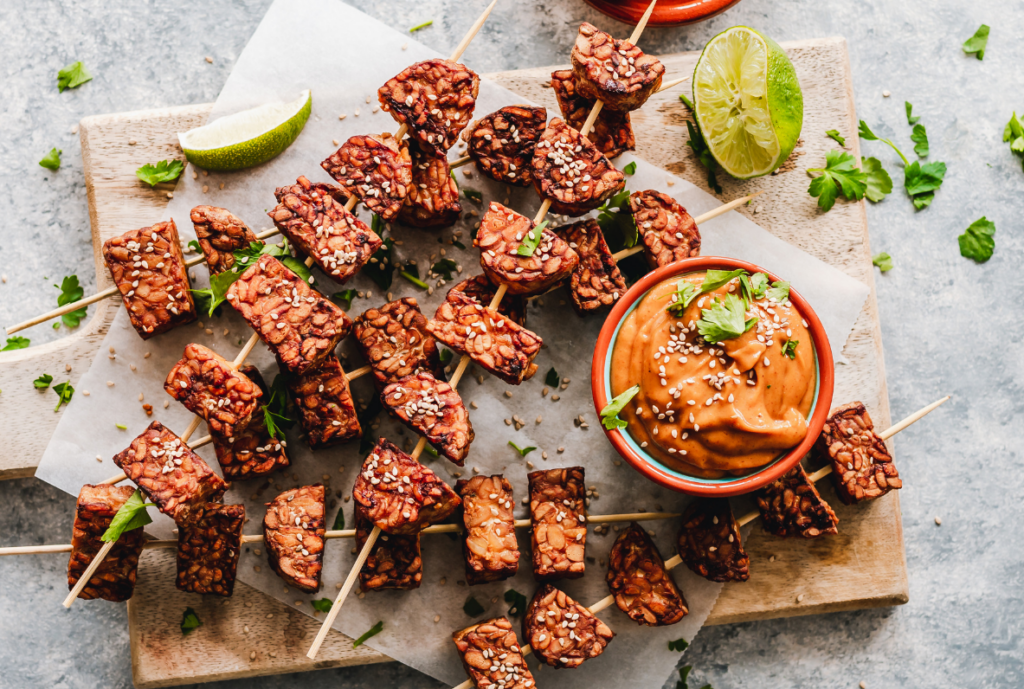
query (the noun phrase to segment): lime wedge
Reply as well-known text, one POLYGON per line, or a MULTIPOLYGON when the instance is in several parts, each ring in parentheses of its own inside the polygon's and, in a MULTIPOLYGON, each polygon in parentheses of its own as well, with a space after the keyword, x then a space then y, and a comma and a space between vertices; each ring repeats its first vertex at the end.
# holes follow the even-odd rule
POLYGON ((696 65, 693 80, 693 96, 695 115, 706 143, 717 162, 734 178, 744 179, 765 175, 776 169, 788 158, 799 138, 803 117, 803 98, 794 67, 778 44, 754 29, 738 26, 720 33, 706 45, 696 65))
POLYGON ((199 168, 214 171, 232 171, 252 167, 267 162, 281 153, 294 142, 304 127, 311 112, 311 92, 307 89, 294 101, 287 103, 273 103, 225 116, 203 126, 178 135, 180 144, 188 161, 199 168))

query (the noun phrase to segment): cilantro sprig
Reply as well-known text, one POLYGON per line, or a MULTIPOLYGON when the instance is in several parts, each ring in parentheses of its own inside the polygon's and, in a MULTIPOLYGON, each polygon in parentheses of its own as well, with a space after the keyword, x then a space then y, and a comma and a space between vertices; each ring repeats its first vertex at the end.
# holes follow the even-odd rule
MULTIPOLYGON (((904 186, 916 209, 920 210, 929 206, 934 198, 935 193, 942 185, 947 168, 944 162, 930 162, 923 164, 917 161, 910 163, 902 152, 891 140, 876 136, 862 119, 859 124, 859 134, 864 140, 885 142, 903 159, 905 167, 904 186)), ((928 151, 927 136, 922 125, 916 125, 911 138, 916 142, 915 151, 920 155, 927 155, 928 151)), ((873 193, 877 193, 878 185, 873 193)))
POLYGON ((528 257, 532 257, 541 242, 544 230, 549 223, 549 220, 545 220, 526 233, 516 252, 518 256, 528 257))
POLYGON ((995 224, 984 216, 973 223, 958 237, 959 246, 961 255, 980 263, 986 262, 993 255, 995 244, 994 237, 996 230, 995 224))
POLYGON ((881 202, 892 190, 893 186, 891 178, 878 159, 873 157, 861 157, 861 171, 866 175, 865 186, 865 197, 874 203, 881 202))
POLYGON ((430 266, 430 273, 441 276, 444 280, 449 281, 453 279, 453 273, 457 274, 458 264, 453 260, 449 258, 442 258, 430 266))
POLYGON ((0 348, 0 351, 11 351, 21 349, 28 348, 30 344, 30 339, 20 336, 14 336, 6 338, 6 343, 4 347, 0 348))
POLYGON ((910 164, 906 157, 902 152, 890 139, 877 136, 870 128, 864 120, 860 120, 858 132, 860 138, 870 141, 880 141, 891 147, 899 156, 903 161, 905 166, 910 164))
POLYGON ((399 271, 399 275, 416 286, 422 289, 429 289, 429 285, 419 278, 418 269, 416 265, 410 262, 405 265, 403 269, 399 271))
POLYGON ((151 164, 146 164, 136 170, 136 174, 137 178, 146 183, 152 188, 159 183, 172 181, 178 178, 184 169, 183 163, 178 160, 163 160, 158 162, 155 166, 151 164))
POLYGON ((717 301, 709 308, 702 309, 702 318, 697 321, 697 330, 706 341, 715 343, 730 339, 735 339, 754 326, 757 322, 757 318, 745 319, 746 306, 743 300, 733 294, 727 294, 723 301, 717 301))
POLYGON ((508 441, 508 445, 517 451, 521 457, 524 457, 531 452, 537 449, 537 448, 533 446, 529 446, 521 448, 515 443, 512 441, 508 441))
POLYGON ((909 101, 905 101, 905 107, 907 119, 909 125, 914 125, 920 120, 920 116, 913 116, 913 105, 909 101))
MULTIPOLYGON (((61 291, 57 301, 58 306, 62 306, 73 303, 82 299, 84 295, 84 289, 80 286, 78 275, 71 275, 63 278, 60 286, 56 285, 53 286, 61 291)), ((61 319, 64 325, 71 328, 76 327, 80 324, 81 319, 85 317, 87 313, 87 307, 82 307, 62 315, 61 319)))
POLYGON ((119 509, 112 519, 110 525, 101 537, 102 542, 116 542, 124 532, 140 528, 152 522, 152 519, 146 510, 155 503, 146 503, 141 491, 137 489, 119 509))
POLYGON ((625 407, 636 395, 640 390, 640 385, 634 385, 611 400, 600 412, 601 420, 604 427, 608 430, 626 427, 628 424, 618 416, 625 407))
POLYGON ((274 439, 281 439, 285 437, 282 429, 290 428, 295 424, 294 420, 289 417, 288 412, 289 400, 284 376, 278 373, 270 389, 267 402, 261 406, 265 426, 270 437, 274 439))
POLYGON ((58 72, 57 79, 59 92, 61 93, 66 89, 73 89, 89 81, 93 78, 80 60, 67 65, 58 72))
POLYGON ((210 276, 210 287, 202 289, 191 289, 198 311, 212 317, 219 314, 217 310, 226 299, 229 287, 239 278, 242 273, 263 255, 270 255, 278 258, 295 273, 299 268, 306 273, 299 276, 308 280, 309 271, 302 262, 291 256, 286 238, 281 244, 267 244, 261 241, 253 241, 246 247, 233 252, 234 262, 233 268, 210 276))
POLYGON ((812 179, 808 191, 811 196, 818 199, 818 206, 825 212, 831 210, 839 196, 852 201, 862 199, 867 189, 867 174, 856 167, 856 159, 852 154, 832 149, 826 153, 826 165, 822 168, 807 169, 808 174, 821 173, 812 179))

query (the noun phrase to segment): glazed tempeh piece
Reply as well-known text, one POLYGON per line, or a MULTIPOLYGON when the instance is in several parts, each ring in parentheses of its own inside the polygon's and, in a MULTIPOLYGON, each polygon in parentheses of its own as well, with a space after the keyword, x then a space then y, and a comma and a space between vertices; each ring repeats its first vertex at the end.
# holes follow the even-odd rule
POLYGON ((416 299, 412 297, 406 297, 366 311, 356 320, 354 333, 363 356, 372 368, 375 384, 379 392, 387 385, 402 378, 423 371, 431 374, 439 380, 445 379, 436 343, 427 329, 427 320, 420 311, 416 299))
POLYGON ((596 221, 590 218, 555 230, 580 257, 570 279, 570 290, 573 306, 579 315, 583 315, 604 307, 613 305, 626 290, 626 283, 596 221))
POLYGON ((289 376, 288 383, 294 401, 300 415, 299 419, 309 445, 313 450, 326 447, 360 437, 362 432, 351 391, 338 357, 331 353, 317 368, 298 376, 289 376))
POLYGON ((478 689, 535 689, 534 679, 525 661, 515 633, 508 619, 500 616, 453 633, 453 638, 464 667, 470 679, 478 689))
POLYGON ((235 264, 234 252, 245 249, 258 240, 250 228, 236 216, 225 209, 206 205, 199 205, 192 209, 190 215, 199 244, 205 257, 210 274, 214 275, 232 269, 235 264))
POLYGON ((563 239, 548 229, 537 229, 532 220, 496 202, 492 202, 481 221, 481 225, 473 243, 480 249, 480 262, 485 274, 493 283, 506 285, 509 294, 540 294, 569 276, 578 263, 578 256, 563 239), (524 243, 537 241, 537 231, 541 234, 531 255, 522 257, 518 252, 524 243))
POLYGON ((536 373, 537 365, 532 362, 542 346, 541 338, 497 312, 482 306, 463 294, 449 291, 446 301, 442 303, 427 327, 430 333, 441 342, 458 353, 467 355, 491 373, 516 386, 536 373))
POLYGON ((560 118, 552 118, 537 144, 531 166, 535 189, 542 199, 552 201, 551 210, 556 213, 576 217, 595 209, 625 186, 624 176, 592 142, 560 118))
POLYGON ((832 462, 832 480, 838 495, 844 504, 851 504, 879 497, 894 489, 902 488, 902 481, 884 442, 875 432, 873 422, 862 402, 852 402, 832 410, 815 447, 815 454, 823 461, 832 462))
POLYGON ((262 390, 244 374, 234 368, 233 364, 203 345, 193 343, 186 346, 183 358, 173 367, 164 383, 164 390, 195 414, 206 420, 211 432, 229 438, 248 424, 263 394, 262 390))
MULTIPOLYGON (((68 568, 68 582, 69 590, 73 589, 98 552, 106 544, 100 539, 108 528, 115 514, 134 492, 133 488, 127 486, 95 485, 83 485, 78 497, 71 544, 72 548, 68 568)), ((100 599, 116 602, 128 600, 133 594, 136 581, 138 563, 144 544, 143 527, 123 533, 78 596, 85 600, 100 599)))
POLYGON ((194 522, 179 526, 177 554, 177 589, 192 593, 232 596, 242 543, 242 528, 245 521, 244 505, 228 505, 208 503, 197 511, 194 522))
POLYGON ((650 626, 664 626, 677 623, 688 614, 688 607, 684 597, 673 581, 655 544, 646 531, 637 522, 632 522, 617 538, 609 554, 609 569, 606 580, 618 608, 639 624, 650 626))
POLYGON ((522 105, 514 105, 504 107, 480 119, 463 132, 462 137, 468 144, 468 152, 480 171, 498 182, 526 187, 531 185, 530 165, 536 142, 546 125, 547 115, 545 108, 522 105))
MULTIPOLYGON (((233 480, 267 475, 277 469, 288 467, 290 463, 285 450, 286 442, 284 438, 273 439, 268 432, 263 413, 258 409, 253 415, 248 425, 231 438, 211 432, 215 452, 225 478, 233 480)), ((265 400, 269 399, 268 389, 258 369, 251 365, 247 365, 238 370, 252 381, 262 392, 265 400)))
POLYGON ((294 185, 276 188, 275 195, 279 204, 267 213, 280 231, 302 252, 311 257, 319 268, 334 281, 343 284, 361 269, 382 244, 381 238, 345 208, 345 197, 340 190, 327 184, 314 184, 304 177, 299 177, 294 185))
POLYGON ((379 215, 386 222, 393 220, 401 210, 403 202, 412 185, 411 159, 407 143, 397 142, 389 132, 379 135, 359 135, 351 137, 333 154, 322 162, 321 166, 341 185, 346 195, 354 195, 361 199, 368 210, 379 215))
POLYGON ((418 228, 433 229, 451 226, 459 219, 462 208, 459 198, 459 187, 453 177, 446 157, 439 157, 428 151, 423 151, 419 145, 414 145, 411 150, 412 160, 412 182, 398 217, 402 223, 418 228))
MULTIPOLYGON (((422 578, 422 566, 420 534, 406 535, 397 535, 382 533, 377 539, 360 572, 360 591, 391 589, 407 590, 418 588, 422 578)), ((361 551, 374 525, 366 513, 366 508, 356 503, 354 509, 356 537, 356 548, 361 551)))
POLYGON ((227 299, 242 315, 276 356, 280 364, 290 372, 299 375, 318 365, 348 333, 352 325, 351 320, 343 311, 314 290, 273 256, 263 255, 255 265, 246 270, 228 290, 227 299))
POLYGON ((502 580, 512 577, 517 573, 520 554, 515 533, 513 489, 511 483, 500 475, 476 476, 467 480, 459 480, 456 485, 456 491, 462 499, 464 531, 463 547, 466 569, 466 583, 472 585, 502 580))
POLYGON ((307 593, 315 593, 320 589, 323 557, 325 526, 325 494, 323 484, 313 484, 286 491, 267 504, 267 510, 263 523, 265 544, 269 562, 275 571, 287 584, 307 593))
POLYGON ((367 517, 383 530, 392 534, 407 535, 416 534, 424 528, 451 515, 462 502, 457 494, 431 471, 384 438, 380 438, 363 465, 353 487, 353 499, 365 508, 367 517))
MULTIPOLYGON (((611 160, 626 151, 635 150, 635 138, 631 125, 631 118, 629 112, 620 112, 607 108, 602 108, 590 132, 586 135, 603 154, 611 160)), ((570 126, 577 130, 581 130, 596 101, 580 94, 577 88, 575 76, 571 70, 559 70, 552 73, 551 85, 556 97, 562 116, 570 126)))
POLYGON ((466 409, 458 393, 443 379, 439 380, 429 373, 421 372, 401 379, 385 387, 380 397, 388 411, 416 432, 422 435, 446 457, 457 465, 462 466, 475 435, 466 409))
POLYGON ((179 526, 194 518, 194 512, 200 509, 208 502, 215 502, 221 498, 230 485, 214 473, 202 458, 190 450, 182 440, 158 421, 154 421, 143 433, 133 440, 128 448, 114 456, 113 461, 143 492, 164 513, 172 517, 179 526))
POLYGON ((581 89, 588 97, 601 100, 607 108, 619 111, 638 110, 660 86, 665 70, 664 65, 656 58, 646 54, 628 40, 618 40, 587 22, 582 22, 571 55, 573 71, 581 89))
POLYGON ((107 240, 103 246, 103 256, 114 282, 120 293, 132 325, 144 340, 167 331, 178 325, 193 322, 197 317, 175 222, 171 220, 137 230, 133 230, 107 240))
POLYGON ((584 575, 585 568, 586 522, 584 471, 583 467, 569 467, 528 473, 530 497, 530 512, 532 528, 532 552, 534 577, 539 581, 549 581, 580 578, 584 575))
POLYGON ((479 90, 479 77, 464 65, 443 59, 431 59, 411 65, 387 82, 378 90, 378 99, 383 110, 391 113, 396 121, 409 126, 411 134, 424 148, 441 158, 456 142, 460 133, 470 122, 479 90))
MULTIPOLYGON (((462 281, 451 288, 449 293, 460 293, 481 306, 489 307, 496 294, 497 288, 486 275, 481 274, 462 281)), ((526 301, 523 296, 507 293, 497 307, 497 311, 524 328, 526 324, 526 301)))
POLYGON ((633 192, 630 197, 630 207, 640 236, 644 244, 646 257, 650 266, 656 268, 682 259, 700 255, 701 235, 695 222, 683 206, 667 195, 655 190, 633 192))
POLYGON ((756 500, 763 519, 763 526, 766 532, 782 537, 799 536, 805 538, 812 538, 824 535, 838 533, 837 525, 839 520, 831 508, 821 497, 815 486, 810 481, 802 465, 797 464, 793 469, 758 492, 756 500))
POLYGON ((744 581, 749 580, 749 558, 742 546, 740 530, 727 498, 697 498, 689 505, 683 515, 677 542, 678 551, 683 562, 696 574, 715 582, 744 581))
POLYGON ((523 635, 538 658, 550 666, 557 668, 576 668, 586 660, 599 656, 614 636, 614 632, 584 606, 550 584, 544 584, 535 594, 523 618, 523 635))

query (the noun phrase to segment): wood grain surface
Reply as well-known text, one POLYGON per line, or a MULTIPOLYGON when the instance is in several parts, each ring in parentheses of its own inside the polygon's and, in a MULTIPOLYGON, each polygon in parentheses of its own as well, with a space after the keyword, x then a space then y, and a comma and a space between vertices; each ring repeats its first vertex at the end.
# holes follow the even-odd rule
MULTIPOLYGON (((847 136, 850 152, 859 157, 851 78, 845 40, 819 39, 783 44, 797 69, 805 100, 804 137, 780 174, 741 183, 721 175, 723 201, 761 189, 767 193, 740 211, 767 230, 872 287, 870 295, 843 352, 849 363, 837 366, 835 403, 863 400, 880 429, 891 424, 864 203, 839 203, 825 216, 807 193, 806 168, 824 160, 825 151, 836 145, 823 132, 834 127, 847 136)), ((383 661, 389 658, 365 647, 353 650, 347 636, 332 631, 315 663, 305 658, 305 649, 320 623, 240 582, 232 599, 201 598, 178 591, 174 585, 174 558, 171 552, 149 551, 142 559, 136 596, 128 603, 134 679, 137 687, 156 687, 383 661), (197 610, 205 626, 184 638, 178 629, 182 610, 189 605, 197 610)), ((726 586, 707 623, 716 624, 901 604, 909 600, 898 493, 855 507, 843 507, 826 481, 821 490, 841 518, 840 535, 808 541, 768 537, 756 523, 746 543, 753 572, 749 583, 726 586)), ((159 218, 169 189, 150 190, 136 181, 133 171, 144 161, 180 156, 174 133, 205 122, 209 104, 88 118, 82 122, 82 140, 100 287, 110 283, 97 251, 102 239, 159 218)), ((653 97, 643 110, 633 113, 639 156, 706 189, 706 175, 686 145, 686 111, 677 94, 689 85, 653 97)), ((0 355, 0 387, 24 387, 18 363, 42 357, 73 364, 72 378, 83 371, 110 322, 117 302, 98 303, 92 320, 69 338, 45 346, 0 355)), ((39 431, 39 418, 56 415, 37 406, 33 424, 13 424, 14 435, 0 462, 0 476, 30 474, 50 435, 39 431)), ((557 113, 553 93, 546 86, 552 67, 486 75, 490 78, 557 113)), ((663 56, 669 77, 691 73, 698 53, 663 56)), ((27 420, 31 394, 11 412, 27 420)))

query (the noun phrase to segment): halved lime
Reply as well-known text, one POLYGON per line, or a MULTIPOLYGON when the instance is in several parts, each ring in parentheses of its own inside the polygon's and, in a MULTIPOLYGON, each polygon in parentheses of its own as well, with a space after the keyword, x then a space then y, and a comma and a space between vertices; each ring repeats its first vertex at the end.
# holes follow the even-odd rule
POLYGON ((794 67, 778 44, 754 29, 738 25, 720 33, 706 45, 696 65, 693 80, 693 97, 696 118, 709 149, 720 165, 733 177, 744 179, 764 175, 778 168, 790 155, 800 135, 803 116, 803 98, 794 67))
POLYGON ((311 92, 307 89, 294 101, 287 103, 273 103, 225 116, 203 126, 178 135, 180 144, 189 162, 202 169, 214 171, 233 171, 251 167, 267 162, 281 153, 294 142, 304 127, 311 112, 311 92))

